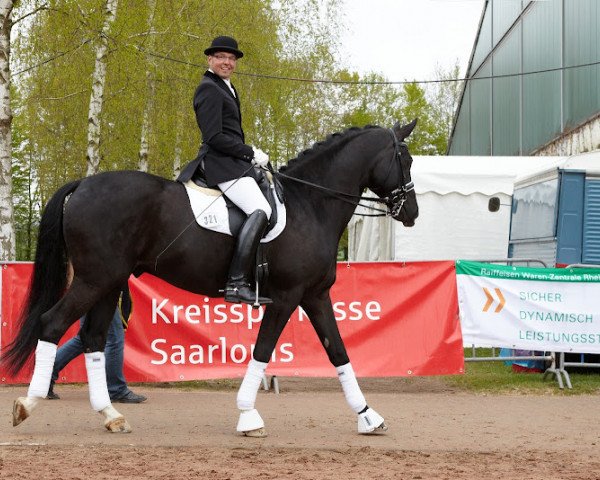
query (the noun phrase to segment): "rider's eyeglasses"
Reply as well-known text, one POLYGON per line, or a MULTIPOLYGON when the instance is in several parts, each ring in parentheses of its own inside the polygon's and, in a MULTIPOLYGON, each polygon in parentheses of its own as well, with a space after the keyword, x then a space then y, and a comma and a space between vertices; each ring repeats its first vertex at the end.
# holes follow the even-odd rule
POLYGON ((232 62, 236 62, 237 61, 237 57, 235 55, 217 54, 212 56, 219 61, 226 61, 228 60, 232 62))

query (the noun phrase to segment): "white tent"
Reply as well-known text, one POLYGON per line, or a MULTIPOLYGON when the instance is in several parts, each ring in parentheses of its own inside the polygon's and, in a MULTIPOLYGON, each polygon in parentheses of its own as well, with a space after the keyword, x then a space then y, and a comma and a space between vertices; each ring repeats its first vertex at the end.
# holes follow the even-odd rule
MULTIPOLYGON (((355 215, 349 225, 349 261, 380 261, 387 260, 408 261, 462 259, 485 259, 506 258, 508 251, 508 240, 510 224, 510 204, 515 178, 529 171, 539 171, 558 163, 566 157, 503 157, 413 156, 412 176, 419 205, 419 216, 414 227, 406 228, 400 223, 386 217, 364 217, 355 215), (502 201, 498 212, 488 211, 488 200, 495 195, 502 201)), ((372 213, 362 207, 358 207, 356 213, 372 213)))

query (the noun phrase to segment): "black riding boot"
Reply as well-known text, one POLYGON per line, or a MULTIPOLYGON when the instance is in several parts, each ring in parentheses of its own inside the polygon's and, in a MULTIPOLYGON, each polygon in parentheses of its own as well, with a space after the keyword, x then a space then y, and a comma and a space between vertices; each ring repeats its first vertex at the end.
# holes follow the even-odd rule
MULTIPOLYGON (((224 297, 225 301, 233 303, 240 303, 255 304, 257 300, 255 291, 250 286, 249 280, 251 270, 255 264, 257 248, 268 223, 268 219, 266 213, 261 210, 256 210, 245 221, 240 231, 230 267, 228 280, 226 284, 224 297)), ((268 304, 272 303, 272 299, 265 297, 258 297, 258 304, 268 304)))

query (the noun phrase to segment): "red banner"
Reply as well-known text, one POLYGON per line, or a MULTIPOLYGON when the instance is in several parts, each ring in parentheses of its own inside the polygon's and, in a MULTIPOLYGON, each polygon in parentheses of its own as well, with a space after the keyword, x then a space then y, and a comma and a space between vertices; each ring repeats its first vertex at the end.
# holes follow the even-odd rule
MULTIPOLYGON (((338 263, 337 280, 331 292, 336 320, 357 376, 363 377, 455 374, 464 372, 462 338, 459 325, 454 262, 425 262, 403 263, 338 263)), ((130 286, 134 308, 126 335, 125 376, 130 381, 169 381, 235 377, 243 375, 254 345, 264 309, 253 310, 249 305, 223 303, 222 299, 214 299, 180 290, 151 275, 144 275, 137 279, 131 277, 130 286)), ((301 309, 297 309, 288 322, 272 356, 267 373, 282 376, 336 376, 335 370, 330 363, 307 316, 301 309)), ((0 348, 14 335, 14 328, 9 326, 19 310, 32 265, 8 264, 3 270, 2 307, 3 320, 0 348)), ((63 380, 74 382, 85 381, 85 370, 82 363, 68 366, 60 375, 63 380)), ((0 371, 4 383, 28 382, 30 378, 8 378, 0 371)))
MULTIPOLYGON (((19 327, 18 322, 28 290, 33 268, 33 263, 10 263, 1 265, 0 276, 0 353, 9 344, 16 335, 19 327)), ((61 373, 61 377, 67 378, 73 382, 83 382, 87 381, 83 356, 69 364, 61 373)), ((2 383, 30 383, 32 370, 25 368, 15 377, 10 377, 0 363, 0 379, 2 383)), ((77 321, 67 332, 60 343, 63 343, 76 334, 79 328, 77 321)))

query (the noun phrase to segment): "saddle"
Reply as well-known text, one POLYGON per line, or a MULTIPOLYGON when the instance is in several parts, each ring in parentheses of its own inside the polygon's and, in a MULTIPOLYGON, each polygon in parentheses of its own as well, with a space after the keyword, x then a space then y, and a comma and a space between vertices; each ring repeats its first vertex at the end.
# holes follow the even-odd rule
MULTIPOLYGON (((284 203, 282 186, 280 182, 268 172, 255 167, 254 171, 258 186, 271 207, 272 213, 267 227, 265 230, 265 236, 277 225, 278 217, 278 210, 276 200, 276 196, 280 203, 284 203)), ((223 197, 227 207, 230 228, 232 236, 237 236, 246 218, 246 214, 229 199, 224 195, 223 197)), ((200 165, 190 179, 197 187, 214 191, 218 196, 222 192, 216 187, 208 187, 204 170, 200 165)))

